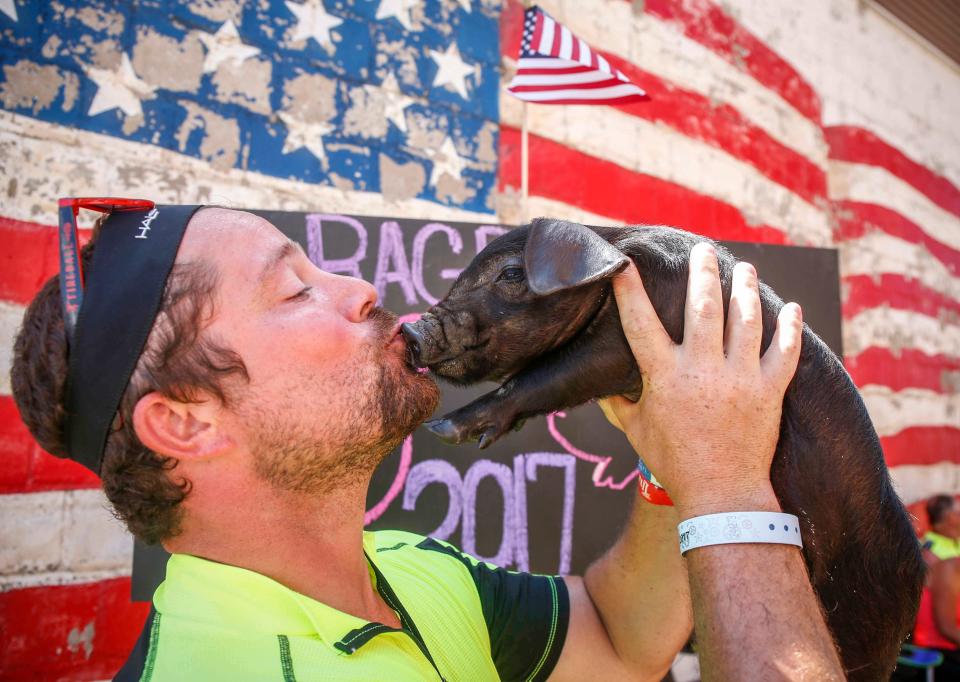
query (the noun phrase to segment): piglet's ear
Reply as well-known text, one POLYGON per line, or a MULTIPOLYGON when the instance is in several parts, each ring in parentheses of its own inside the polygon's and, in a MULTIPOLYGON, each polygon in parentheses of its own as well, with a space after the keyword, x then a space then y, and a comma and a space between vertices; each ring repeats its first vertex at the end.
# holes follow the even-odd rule
POLYGON ((539 217, 531 223, 524 253, 524 263, 529 290, 538 295, 548 295, 564 289, 575 287, 609 277, 628 264, 628 257, 587 227, 579 224, 539 217))

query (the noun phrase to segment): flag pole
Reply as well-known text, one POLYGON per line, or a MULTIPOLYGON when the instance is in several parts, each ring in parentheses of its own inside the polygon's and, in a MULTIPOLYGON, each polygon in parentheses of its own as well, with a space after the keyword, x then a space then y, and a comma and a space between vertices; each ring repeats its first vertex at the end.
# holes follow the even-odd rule
POLYGON ((522 111, 521 150, 521 224, 526 224, 528 220, 529 168, 528 120, 528 103, 523 100, 522 111))

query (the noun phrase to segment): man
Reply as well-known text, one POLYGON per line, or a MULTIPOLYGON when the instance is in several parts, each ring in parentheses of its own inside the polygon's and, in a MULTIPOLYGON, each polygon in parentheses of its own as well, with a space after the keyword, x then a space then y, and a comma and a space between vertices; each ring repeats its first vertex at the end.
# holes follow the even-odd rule
POLYGON ((923 538, 925 542, 931 543, 930 550, 938 559, 948 559, 960 557, 960 506, 954 497, 947 495, 936 495, 929 499, 926 506, 932 530, 928 531, 923 538))
POLYGON ((63 322, 52 279, 31 304, 16 344, 12 386, 25 423, 48 451, 80 459, 101 472, 107 495, 133 532, 173 553, 141 639, 120 678, 152 680, 473 679, 660 679, 691 632, 691 603, 704 673, 718 679, 842 679, 842 670, 796 546, 736 544, 699 547, 679 557, 677 521, 716 512, 780 510, 769 480, 784 391, 798 363, 801 323, 797 305, 784 307, 774 341, 760 360, 760 308, 756 275, 746 263, 736 267, 726 331, 715 253, 704 243, 692 252, 685 341, 677 347, 663 330, 632 266, 614 282, 626 333, 646 375, 642 400, 611 399, 603 406, 670 492, 674 508, 638 502, 617 544, 580 579, 513 573, 478 563, 448 545, 405 533, 363 533, 364 504, 370 475, 381 459, 434 410, 439 392, 431 380, 410 369, 394 317, 376 307, 376 291, 363 281, 323 272, 266 220, 237 210, 160 207, 148 234, 175 234, 164 255, 137 240, 139 215, 113 215, 94 238, 94 255, 86 254, 89 284, 75 331, 63 322), (112 404, 91 387, 117 379, 123 394, 112 404), (155 304, 136 305, 136 285, 164 292, 155 304), (123 341, 128 326, 144 325, 145 344, 123 341))
POLYGON ((939 651, 943 656, 943 661, 935 670, 935 680, 956 680, 960 675, 960 558, 947 558, 936 561, 930 571, 929 586, 923 589, 913 639, 914 645, 939 651))

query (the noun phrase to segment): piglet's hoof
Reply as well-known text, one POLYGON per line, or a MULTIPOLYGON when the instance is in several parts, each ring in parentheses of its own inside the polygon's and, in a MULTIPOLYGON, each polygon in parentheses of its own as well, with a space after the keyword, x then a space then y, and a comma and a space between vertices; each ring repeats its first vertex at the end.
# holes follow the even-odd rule
POLYGON ((445 442, 452 444, 459 444, 470 441, 479 441, 479 449, 486 449, 511 429, 513 420, 509 419, 502 422, 470 413, 469 414, 458 411, 443 418, 426 422, 425 427, 431 432, 445 442))
POLYGON ((424 426, 432 433, 445 442, 452 444, 458 444, 464 441, 464 433, 448 419, 444 419, 426 421, 424 426))

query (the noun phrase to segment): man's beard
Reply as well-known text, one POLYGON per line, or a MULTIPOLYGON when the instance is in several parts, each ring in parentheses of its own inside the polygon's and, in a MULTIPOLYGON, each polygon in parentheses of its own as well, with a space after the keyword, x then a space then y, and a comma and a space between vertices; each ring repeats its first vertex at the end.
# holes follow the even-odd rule
POLYGON ((357 362, 341 370, 336 377, 325 377, 322 384, 331 386, 330 397, 338 388, 341 400, 332 411, 336 414, 323 425, 294 422, 284 416, 282 408, 259 410, 259 423, 252 430, 255 472, 263 479, 279 490, 320 495, 355 484, 366 485, 374 470, 393 449, 434 411, 439 401, 439 391, 435 382, 429 375, 419 373, 387 346, 398 317, 382 308, 374 308, 367 321, 372 327, 369 342, 357 362))

